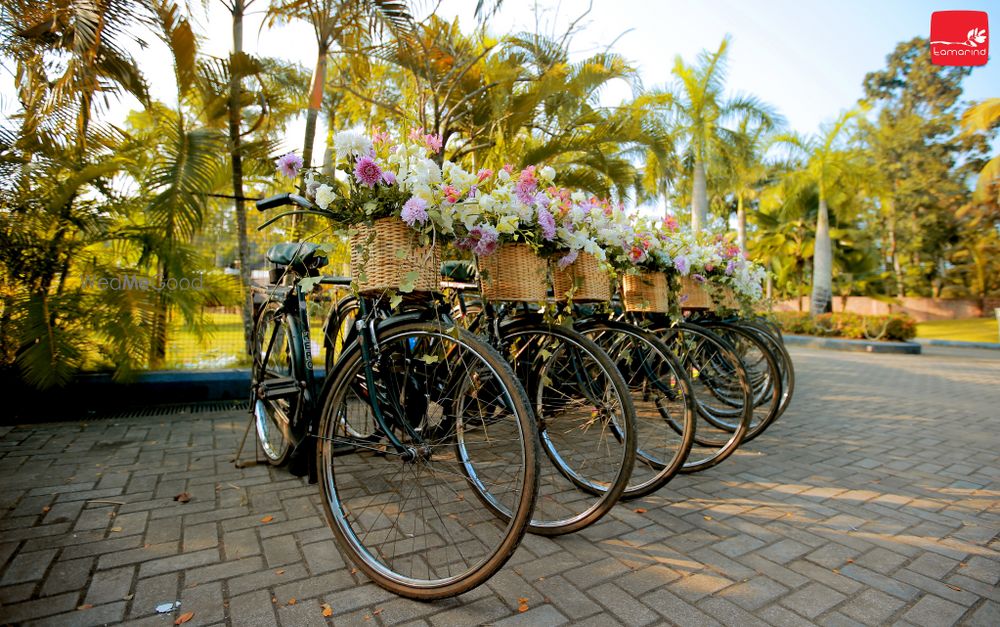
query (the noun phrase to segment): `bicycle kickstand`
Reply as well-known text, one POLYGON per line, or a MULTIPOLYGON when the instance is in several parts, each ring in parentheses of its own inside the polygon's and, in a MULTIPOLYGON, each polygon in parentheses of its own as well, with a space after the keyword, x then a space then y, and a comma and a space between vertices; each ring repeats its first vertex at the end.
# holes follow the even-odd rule
POLYGON ((255 406, 254 400, 256 397, 256 390, 251 391, 251 398, 249 408, 249 417, 247 425, 235 456, 230 460, 236 468, 241 469, 255 466, 260 463, 259 454, 259 435, 256 429, 253 429, 254 435, 254 449, 255 453, 254 460, 246 463, 240 461, 249 433, 254 426, 255 422, 254 406, 255 406))

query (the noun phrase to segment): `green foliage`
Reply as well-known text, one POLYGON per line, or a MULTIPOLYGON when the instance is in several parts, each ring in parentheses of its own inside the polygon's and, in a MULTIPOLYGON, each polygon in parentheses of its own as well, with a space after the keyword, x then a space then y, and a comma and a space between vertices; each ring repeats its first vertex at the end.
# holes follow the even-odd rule
POLYGON ((828 313, 811 316, 806 312, 772 312, 772 316, 786 333, 794 334, 853 339, 879 339, 899 341, 906 341, 916 337, 917 322, 905 314, 867 315, 845 312, 828 313))

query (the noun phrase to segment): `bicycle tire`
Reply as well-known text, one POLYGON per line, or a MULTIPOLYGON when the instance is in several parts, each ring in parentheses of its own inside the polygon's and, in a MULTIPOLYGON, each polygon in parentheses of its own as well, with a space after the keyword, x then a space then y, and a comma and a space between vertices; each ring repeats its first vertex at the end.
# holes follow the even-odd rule
MULTIPOLYGON (((291 378, 297 380, 299 359, 294 348, 297 327, 294 318, 283 314, 281 303, 271 301, 261 308, 254 323, 251 347, 252 363, 251 376, 252 389, 257 389, 257 383, 276 378, 291 378)), ((272 399, 263 399, 255 396, 252 401, 258 445, 270 465, 281 467, 286 464, 294 443, 291 426, 301 401, 301 396, 272 399)))
POLYGON ((636 463, 628 485, 622 495, 622 500, 639 498, 658 491, 672 479, 683 467, 694 441, 697 411, 689 377, 673 353, 653 334, 639 327, 623 321, 605 320, 590 320, 577 324, 576 329, 589 336, 610 355, 629 387, 636 410, 638 443, 636 453, 636 463))
POLYGON ((360 344, 354 343, 346 350, 325 384, 316 455, 324 513, 342 552, 377 585, 407 598, 429 600, 459 595, 484 583, 512 556, 528 526, 537 492, 539 451, 534 431, 534 418, 524 391, 506 362, 491 347, 469 333, 434 322, 383 323, 376 332, 379 350, 371 365, 379 379, 379 406, 396 416, 399 437, 425 430, 433 422, 441 423, 446 399, 434 394, 452 393, 454 430, 435 434, 435 440, 410 440, 420 453, 408 461, 393 449, 347 435, 342 425, 360 415, 359 430, 371 409, 365 388, 360 344), (412 414, 409 380, 419 375, 425 377, 426 404, 420 416, 412 414), (483 387, 474 387, 485 378, 499 395, 487 406, 493 413, 467 417, 459 410, 484 408, 483 387), (508 504, 509 516, 498 517, 478 500, 484 490, 496 501, 508 504), (492 480, 494 471, 513 474, 505 484, 492 480), (444 376, 453 365, 462 376, 444 376), (448 387, 462 381, 463 389, 448 387), (411 420, 407 429, 398 420, 411 420), (482 462, 470 458, 482 454, 482 462), (416 505, 414 497, 425 497, 416 505))

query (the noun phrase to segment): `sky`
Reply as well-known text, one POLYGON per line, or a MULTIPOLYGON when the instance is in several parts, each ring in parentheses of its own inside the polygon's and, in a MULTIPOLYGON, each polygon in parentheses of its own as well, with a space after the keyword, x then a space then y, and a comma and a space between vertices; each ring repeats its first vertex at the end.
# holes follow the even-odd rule
MULTIPOLYGON (((795 131, 809 134, 854 104, 863 95, 862 82, 865 73, 885 67, 887 57, 899 41, 929 35, 930 13, 941 9, 986 10, 994 20, 1000 20, 1000 3, 993 1, 850 0, 837 2, 806 0, 593 0, 590 12, 581 18, 571 44, 571 57, 577 60, 609 46, 636 66, 646 87, 667 85, 671 80, 671 69, 677 54, 690 64, 702 49, 716 49, 726 33, 732 36, 728 57, 728 87, 731 93, 749 93, 772 105, 795 131)), ((588 0, 504 0, 499 11, 486 22, 493 33, 539 30, 547 34, 560 34, 588 9, 588 0)), ((314 66, 316 50, 311 27, 301 22, 270 29, 259 29, 266 0, 257 0, 246 20, 244 42, 248 53, 288 58, 310 69, 314 66)), ((219 1, 212 0, 207 14, 202 12, 201 3, 189 3, 196 9, 196 30, 204 36, 202 51, 224 57, 232 44, 229 17, 219 1)), ((169 54, 161 43, 155 41, 137 57, 156 97, 170 103, 175 99, 169 54)), ((473 27, 475 0, 410 0, 419 18, 433 11, 450 20, 457 16, 467 31, 473 27)), ((1000 96, 1000 61, 993 59, 966 79, 964 101, 1000 96)), ((0 112, 8 116, 16 110, 11 69, 0 73, 0 112)), ((283 149, 301 149, 304 121, 290 126, 283 149)), ((604 103, 612 106, 630 95, 624 83, 607 89, 601 96, 604 103)), ((119 121, 137 102, 128 100, 112 105, 107 117, 119 121)), ((993 58, 1000 43, 994 43, 993 58)))

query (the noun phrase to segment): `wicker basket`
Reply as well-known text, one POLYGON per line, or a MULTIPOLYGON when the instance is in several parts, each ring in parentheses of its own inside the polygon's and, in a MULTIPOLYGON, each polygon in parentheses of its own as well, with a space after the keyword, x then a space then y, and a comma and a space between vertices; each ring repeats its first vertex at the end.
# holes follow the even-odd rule
POLYGON ((681 286, 679 298, 679 304, 682 309, 711 309, 713 305, 712 299, 703 284, 689 276, 687 277, 681 277, 681 286))
POLYGON ((663 272, 644 272, 640 274, 625 274, 622 278, 623 305, 626 311, 643 312, 668 312, 669 306, 669 292, 667 278, 663 272))
POLYGON ((520 301, 536 302, 545 300, 547 295, 547 269, 545 260, 538 256, 527 244, 502 244, 494 254, 479 259, 479 265, 483 297, 489 300, 520 301))
POLYGON ((364 273, 366 281, 358 284, 361 294, 370 294, 399 288, 408 273, 415 270, 419 272, 413 291, 418 292, 438 291, 440 280, 440 255, 436 246, 416 246, 417 234, 398 218, 384 218, 375 221, 372 227, 364 224, 356 226, 356 231, 350 238, 350 254, 351 274, 356 280, 364 273), (368 259, 364 261, 359 248, 368 250, 368 259))
POLYGON ((601 269, 599 261, 590 253, 582 252, 577 255, 576 260, 564 269, 560 269, 556 262, 552 263, 553 289, 556 300, 567 300, 567 294, 571 292, 573 301, 578 303, 587 302, 602 302, 611 300, 611 292, 609 275, 601 269), (576 289, 572 291, 575 285, 576 289))
POLYGON ((717 310, 736 310, 740 309, 740 304, 732 288, 728 287, 723 287, 721 298, 713 299, 715 308, 717 310))

